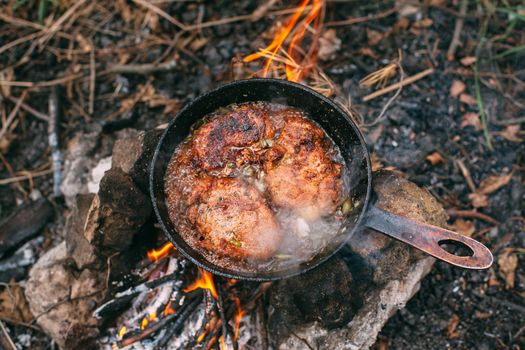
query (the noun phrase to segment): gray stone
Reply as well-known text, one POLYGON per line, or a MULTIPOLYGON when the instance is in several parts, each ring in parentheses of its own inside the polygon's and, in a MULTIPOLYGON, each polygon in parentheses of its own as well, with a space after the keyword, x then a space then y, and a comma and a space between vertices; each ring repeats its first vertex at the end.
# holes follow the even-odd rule
POLYGON ((94 343, 99 335, 98 322, 92 315, 93 311, 105 296, 105 274, 88 269, 76 270, 68 257, 65 241, 43 255, 30 271, 25 291, 26 297, 29 303, 30 309, 43 331, 53 339, 61 349, 88 349, 94 347, 94 343))

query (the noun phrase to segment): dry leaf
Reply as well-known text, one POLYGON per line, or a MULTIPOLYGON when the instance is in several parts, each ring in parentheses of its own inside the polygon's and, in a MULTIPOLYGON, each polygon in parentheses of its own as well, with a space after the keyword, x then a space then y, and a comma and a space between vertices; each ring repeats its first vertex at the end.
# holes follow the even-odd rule
POLYGON ((322 35, 319 39, 319 46, 318 57, 324 61, 335 58, 335 54, 341 47, 342 40, 337 37, 337 33, 335 29, 327 29, 322 35))
POLYGON ((126 2, 125 0, 119 0, 115 3, 115 7, 117 11, 119 11, 122 18, 126 23, 128 23, 133 19, 133 15, 131 11, 130 7, 126 2))
POLYGON ((518 142, 518 143, 523 141, 522 139, 517 136, 520 132, 520 126, 521 125, 518 124, 514 125, 508 125, 505 129, 505 130, 500 133, 501 136, 506 139, 512 142, 518 142))
POLYGON ((484 320, 489 318, 493 315, 492 314, 491 312, 485 312, 477 311, 475 312, 475 316, 477 319, 484 320))
POLYGON ((205 37, 198 37, 191 42, 190 47, 191 48, 192 52, 196 52, 206 45, 209 41, 209 38, 205 37))
POLYGON ((426 156, 426 160, 427 160, 434 166, 436 165, 444 162, 444 159, 440 153, 436 151, 426 156))
POLYGON ((498 176, 492 175, 482 181, 479 186, 477 192, 481 194, 489 194, 495 191, 509 183, 512 178, 513 173, 506 175, 498 176))
POLYGON ((500 284, 498 280, 494 271, 495 270, 491 268, 489 271, 489 278, 488 283, 487 283, 489 287, 499 287, 500 284))
POLYGON ((461 64, 465 66, 468 66, 476 62, 476 57, 474 56, 467 56, 460 59, 461 64))
POLYGON ((384 36, 382 32, 376 31, 371 29, 367 29, 367 36, 368 44, 371 46, 375 46, 382 40, 384 36))
POLYGON ((448 339, 453 339, 458 338, 460 334, 457 330, 457 328, 460 322, 460 319, 458 315, 454 314, 449 321, 447 327, 447 335, 448 339))
POLYGON ((394 25, 394 31, 398 31, 407 29, 410 25, 410 20, 405 17, 400 17, 396 22, 394 25))
POLYGON ((364 56, 369 57, 375 60, 379 59, 379 57, 371 48, 367 47, 362 47, 357 51, 360 55, 364 56))
POLYGON ((488 197, 484 194, 479 193, 475 192, 477 193, 472 193, 468 195, 469 200, 470 200, 472 205, 476 208, 486 207, 488 204, 488 197))
POLYGON ((30 311, 28 303, 25 297, 24 291, 22 287, 18 284, 14 284, 6 287, 0 293, 0 319, 12 320, 16 322, 22 323, 26 323, 31 321, 33 317, 30 311))
POLYGON ((432 26, 433 22, 433 20, 429 18, 425 18, 421 20, 414 23, 413 26, 418 29, 424 28, 428 28, 432 26))
POLYGON ((380 124, 380 125, 367 134, 368 139, 370 140, 372 144, 375 144, 380 137, 382 133, 384 128, 383 124, 380 124))
POLYGON ((478 113, 470 112, 468 112, 463 115, 462 120, 460 127, 463 128, 467 126, 472 126, 477 130, 481 130, 482 127, 480 119, 478 113))
POLYGON ((383 168, 383 164, 381 162, 380 158, 374 153, 371 154, 372 171, 376 171, 381 169, 383 168))
POLYGON ((459 233, 465 236, 470 237, 472 236, 475 231, 475 225, 473 221, 468 220, 464 220, 460 218, 459 218, 454 222, 453 226, 454 230, 459 233))
POLYGON ((499 255, 498 262, 500 276, 505 279, 505 288, 510 289, 514 288, 515 280, 515 272, 517 268, 518 264, 518 256, 514 253, 512 249, 506 249, 499 255))
POLYGON ((411 4, 405 1, 398 1, 400 0, 396 1, 396 8, 400 17, 408 17, 416 14, 420 11, 420 7, 419 6, 415 4, 411 4))
POLYGON ((472 96, 468 94, 464 93, 461 93, 459 97, 460 102, 470 105, 475 105, 477 104, 477 100, 472 96))
POLYGON ((458 80, 454 80, 450 89, 450 96, 454 98, 457 98, 460 94, 464 92, 466 88, 466 86, 462 81, 458 80))

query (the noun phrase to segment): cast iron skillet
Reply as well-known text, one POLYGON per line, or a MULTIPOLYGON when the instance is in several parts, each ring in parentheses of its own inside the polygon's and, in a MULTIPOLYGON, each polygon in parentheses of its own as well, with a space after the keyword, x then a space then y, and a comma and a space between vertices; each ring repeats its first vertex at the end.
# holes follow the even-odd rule
POLYGON ((414 221, 377 208, 371 201, 372 179, 370 156, 360 130, 347 114, 331 100, 302 85, 283 80, 267 79, 253 79, 232 82, 200 96, 181 110, 162 135, 153 158, 150 175, 150 191, 154 209, 161 227, 170 240, 180 252, 197 265, 215 274, 240 279, 262 281, 286 278, 314 268, 334 255, 347 241, 355 231, 365 226, 376 230, 421 250, 437 258, 457 266, 472 269, 484 269, 489 267, 493 260, 491 252, 482 244, 472 239, 448 230, 414 221), (223 268, 212 263, 204 258, 199 251, 190 247, 176 231, 169 218, 165 202, 164 179, 166 168, 175 149, 188 135, 193 124, 208 114, 233 103, 255 102, 265 101, 283 104, 301 109, 305 112, 322 127, 338 146, 345 160, 348 171, 346 177, 350 184, 351 197, 355 206, 352 212, 342 225, 339 235, 311 260, 283 270, 263 271, 253 273, 223 268), (451 254, 439 245, 449 243, 461 246, 470 253, 463 256, 451 254))

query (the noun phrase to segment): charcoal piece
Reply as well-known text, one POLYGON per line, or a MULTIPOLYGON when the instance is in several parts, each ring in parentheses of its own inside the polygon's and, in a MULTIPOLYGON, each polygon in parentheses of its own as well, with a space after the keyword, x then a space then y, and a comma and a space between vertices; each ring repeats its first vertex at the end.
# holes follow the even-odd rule
POLYGON ((302 275, 278 282, 270 291, 270 306, 277 311, 272 313, 269 319, 270 334, 274 334, 279 338, 285 337, 294 326, 316 321, 328 329, 340 326, 349 322, 359 306, 361 300, 357 290, 353 286, 352 276, 347 266, 343 260, 336 257, 317 268, 302 275))
POLYGON ((17 247, 25 241, 35 236, 49 221, 53 214, 53 206, 44 198, 19 207, 12 215, 4 220, 0 225, 0 257, 4 255, 7 252, 17 247))

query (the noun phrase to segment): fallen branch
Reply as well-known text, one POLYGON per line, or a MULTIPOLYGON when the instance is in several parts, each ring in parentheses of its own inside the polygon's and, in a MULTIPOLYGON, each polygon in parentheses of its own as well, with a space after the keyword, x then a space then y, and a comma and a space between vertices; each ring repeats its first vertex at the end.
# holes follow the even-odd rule
POLYGON ((456 159, 456 163, 465 179, 471 191, 472 192, 476 192, 477 188, 472 178, 468 169, 462 160, 456 159))
POLYGON ((495 225, 498 225, 499 223, 497 220, 485 214, 476 211, 470 210, 463 210, 449 209, 448 211, 447 209, 447 214, 452 217, 461 217, 474 218, 482 220, 495 225))
MULTIPOLYGON (((23 102, 20 102, 20 108, 31 114, 37 118, 44 121, 49 122, 50 117, 47 115, 43 113, 38 111, 32 107, 28 105, 23 102)), ((10 101, 14 103, 17 103, 21 100, 18 98, 16 98, 12 96, 7 96, 6 98, 10 100, 10 101)))
POLYGON ((405 86, 409 85, 433 73, 434 69, 429 67, 428 69, 407 78, 400 82, 396 83, 367 95, 363 97, 363 101, 366 102, 383 95, 405 86))
POLYGON ((151 73, 165 71, 169 71, 176 67, 177 63, 175 59, 167 62, 159 64, 132 64, 114 65, 108 68, 107 72, 116 73, 144 74, 149 74, 151 73))
POLYGON ((68 18, 76 12, 78 8, 84 4, 87 0, 78 0, 56 21, 49 28, 41 29, 45 33, 38 41, 39 45, 44 46, 55 34, 55 33, 59 31, 61 27, 68 18))
POLYGON ((461 43, 460 38, 463 27, 464 22, 464 18, 466 14, 468 2, 467 0, 462 0, 460 6, 460 11, 459 15, 456 19, 453 37, 447 52, 447 60, 452 61, 455 56, 455 52, 457 48, 461 43))
POLYGON ((17 114, 21 106, 21 105, 27 94, 27 90, 26 90, 24 91, 23 91, 21 96, 18 100, 13 109, 12 109, 5 122, 6 123, 2 125, 2 129, 0 129, 0 138, 1 140, 8 131, 10 126, 17 114))
POLYGON ((37 177, 44 176, 53 173, 53 169, 46 169, 48 170, 38 171, 40 172, 29 173, 26 175, 17 176, 9 178, 4 179, 0 179, 0 186, 9 184, 25 180, 29 180, 34 178, 37 177))

